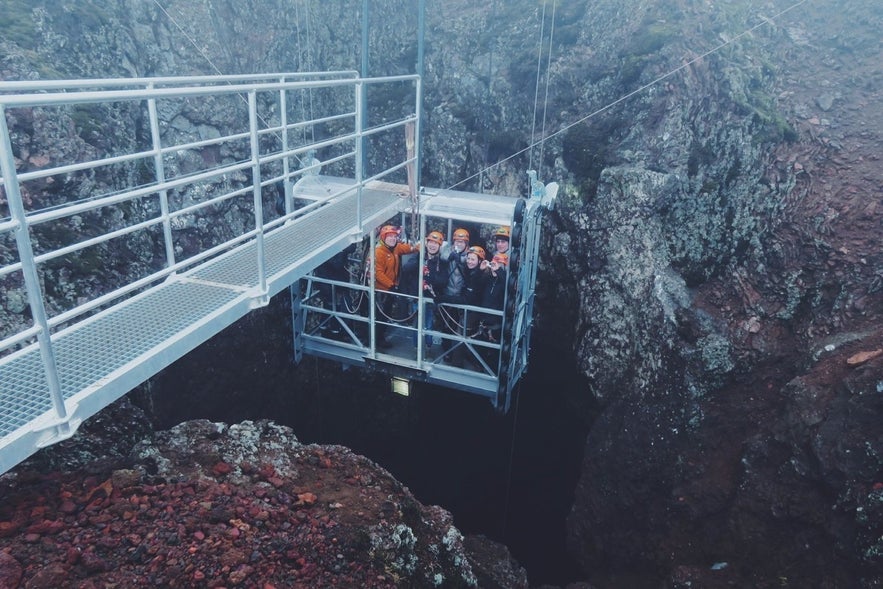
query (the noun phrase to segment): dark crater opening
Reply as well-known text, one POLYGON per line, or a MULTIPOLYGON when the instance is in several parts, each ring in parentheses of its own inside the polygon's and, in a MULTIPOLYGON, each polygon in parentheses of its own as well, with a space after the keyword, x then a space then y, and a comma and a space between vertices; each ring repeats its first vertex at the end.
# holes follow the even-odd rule
POLYGON ((291 361, 290 313, 286 293, 180 359, 141 388, 133 397, 163 430, 185 420, 201 418, 232 423, 248 419, 270 419, 293 428, 302 443, 342 444, 374 460, 410 488, 421 503, 439 505, 453 513, 456 525, 464 534, 481 534, 508 546, 516 559, 527 569, 531 584, 564 584, 578 580, 581 575, 565 549, 565 522, 578 478, 587 428, 580 411, 571 406, 579 378, 568 354, 557 348, 552 338, 535 329, 529 367, 507 416, 497 414, 486 399, 451 389, 418 384, 409 398, 390 393, 388 378, 354 369, 342 370, 340 364, 306 356, 298 366, 291 361))

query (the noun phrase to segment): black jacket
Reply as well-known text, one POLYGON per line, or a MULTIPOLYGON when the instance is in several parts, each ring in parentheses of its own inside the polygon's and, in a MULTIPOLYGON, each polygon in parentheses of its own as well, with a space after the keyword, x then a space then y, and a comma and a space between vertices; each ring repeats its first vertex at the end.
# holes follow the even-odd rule
POLYGON ((501 267, 496 273, 496 277, 488 271, 487 277, 481 301, 481 306, 487 307, 492 309, 503 310, 505 301, 505 293, 507 272, 501 267))
POLYGON ((462 269, 463 285, 459 293, 447 295, 442 300, 448 303, 478 306, 482 305, 482 300, 487 282, 490 275, 478 267, 471 269, 464 266, 462 269))
POLYGON ((423 283, 424 297, 433 299, 444 294, 449 278, 449 266, 448 261, 439 255, 425 259, 421 281, 418 275, 419 253, 410 256, 403 262, 400 284, 401 291, 414 296, 418 295, 418 287, 423 283))

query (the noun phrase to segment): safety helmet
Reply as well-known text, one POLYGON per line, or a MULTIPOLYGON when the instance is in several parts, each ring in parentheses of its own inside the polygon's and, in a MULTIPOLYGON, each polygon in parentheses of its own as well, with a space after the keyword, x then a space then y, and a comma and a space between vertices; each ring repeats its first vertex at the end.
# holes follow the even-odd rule
POLYGON ((444 236, 441 232, 437 231, 431 231, 426 237, 426 241, 433 241, 441 245, 444 241, 444 236))
POLYGON ((459 228, 454 231, 452 239, 455 241, 460 240, 466 241, 468 243, 470 239, 469 232, 463 228, 459 228))
POLYGON ((385 237, 390 234, 394 234, 398 236, 400 232, 398 228, 392 225, 386 225, 381 228, 379 236, 381 240, 385 240, 385 237))
POLYGON ((482 247, 478 246, 471 246, 466 250, 467 254, 472 253, 476 254, 480 261, 484 261, 486 258, 486 252, 482 247))
POLYGON ((508 265, 509 258, 507 254, 503 253, 496 253, 491 261, 504 265, 508 265))
POLYGON ((508 240, 510 239, 511 230, 509 226, 500 226, 493 234, 494 238, 504 238, 508 240))

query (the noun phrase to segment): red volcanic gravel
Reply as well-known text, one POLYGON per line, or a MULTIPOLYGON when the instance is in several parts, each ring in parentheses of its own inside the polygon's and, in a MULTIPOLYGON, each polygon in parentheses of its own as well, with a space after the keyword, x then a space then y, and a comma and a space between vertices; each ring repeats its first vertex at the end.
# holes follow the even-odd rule
POLYGON ((476 581, 464 556, 461 537, 444 509, 420 505, 402 485, 376 464, 340 446, 298 445, 292 435, 287 448, 272 445, 284 428, 262 424, 264 447, 248 456, 262 461, 246 462, 240 447, 233 453, 227 425, 189 422, 191 438, 167 440, 167 448, 148 447, 134 464, 90 474, 16 472, 0 477, 0 587, 38 589, 133 587, 226 587, 271 588, 471 586, 476 581))

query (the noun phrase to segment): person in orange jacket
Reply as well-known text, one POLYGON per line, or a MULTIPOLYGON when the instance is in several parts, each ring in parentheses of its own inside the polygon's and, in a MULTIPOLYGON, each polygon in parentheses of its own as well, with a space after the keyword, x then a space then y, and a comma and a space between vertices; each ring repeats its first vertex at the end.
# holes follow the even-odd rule
POLYGON ((386 293, 397 292, 399 288, 399 282, 401 271, 401 256, 418 251, 418 247, 399 241, 401 230, 393 225, 384 225, 380 231, 380 243, 376 246, 374 254, 374 287, 376 291, 385 291, 378 294, 380 315, 377 319, 376 328, 377 346, 387 348, 392 344, 385 339, 389 327, 381 323, 390 321, 394 297, 386 293))

